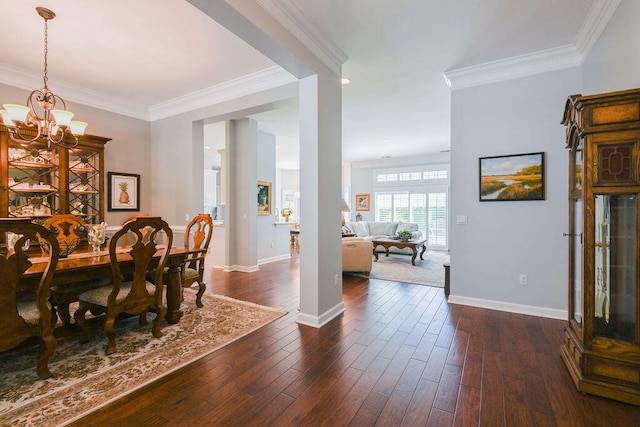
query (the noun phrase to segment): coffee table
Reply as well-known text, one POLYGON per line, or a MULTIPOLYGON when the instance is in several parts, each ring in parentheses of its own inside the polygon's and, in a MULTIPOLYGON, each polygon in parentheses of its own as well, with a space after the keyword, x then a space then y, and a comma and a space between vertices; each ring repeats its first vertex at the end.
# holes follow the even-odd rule
POLYGON ((378 260, 378 255, 375 250, 378 245, 385 247, 385 256, 388 257, 389 255, 389 247, 395 247, 399 249, 407 248, 411 248, 413 252, 413 255, 411 260, 413 265, 415 266, 415 260, 418 253, 417 248, 421 246, 422 250, 420 254, 420 259, 423 260, 423 255, 426 251, 426 239, 416 240, 403 241, 389 238, 383 238, 379 239, 372 240, 373 246, 373 254, 375 257, 375 262, 379 261, 378 260))

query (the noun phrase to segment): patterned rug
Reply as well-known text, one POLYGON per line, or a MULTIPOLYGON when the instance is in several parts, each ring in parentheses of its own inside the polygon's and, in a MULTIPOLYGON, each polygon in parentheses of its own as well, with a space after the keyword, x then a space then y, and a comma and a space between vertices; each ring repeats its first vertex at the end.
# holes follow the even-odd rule
POLYGON ((371 278, 430 286, 440 287, 444 287, 444 269, 443 264, 449 257, 449 253, 442 251, 434 251, 428 250, 423 256, 424 260, 420 260, 419 253, 415 260, 416 266, 411 265, 411 255, 389 253, 391 254, 387 258, 384 253, 378 253, 378 261, 373 263, 372 270, 369 277, 371 278))
POLYGON ((140 327, 137 316, 116 322, 117 352, 109 357, 105 355, 106 338, 102 330, 102 323, 95 323, 92 343, 79 346, 79 334, 58 341, 58 347, 48 363, 53 376, 46 380, 39 380, 35 372, 37 345, 0 354, 0 426, 55 426, 64 425, 87 414, 256 330, 287 313, 286 312, 222 296, 203 295, 204 308, 198 309, 195 305, 195 292, 185 289, 182 309, 184 313, 178 325, 169 325, 165 323, 162 329, 163 335, 159 340, 151 335, 152 313, 148 315, 149 325, 140 327))

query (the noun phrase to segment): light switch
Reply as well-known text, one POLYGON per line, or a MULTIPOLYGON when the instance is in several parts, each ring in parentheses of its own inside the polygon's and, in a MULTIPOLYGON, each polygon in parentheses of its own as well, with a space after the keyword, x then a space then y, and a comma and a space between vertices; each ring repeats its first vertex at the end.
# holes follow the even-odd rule
POLYGON ((456 223, 459 225, 464 225, 468 224, 468 216, 464 215, 459 215, 458 214, 456 223))

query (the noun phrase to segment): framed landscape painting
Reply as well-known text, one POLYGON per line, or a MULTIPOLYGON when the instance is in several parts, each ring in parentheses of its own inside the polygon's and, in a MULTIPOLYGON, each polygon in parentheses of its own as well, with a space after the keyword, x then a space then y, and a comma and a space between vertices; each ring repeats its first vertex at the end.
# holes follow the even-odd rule
POLYGON ((480 201, 518 201, 545 200, 544 175, 544 152, 532 153, 502 156, 484 157, 479 159, 480 183, 480 201))

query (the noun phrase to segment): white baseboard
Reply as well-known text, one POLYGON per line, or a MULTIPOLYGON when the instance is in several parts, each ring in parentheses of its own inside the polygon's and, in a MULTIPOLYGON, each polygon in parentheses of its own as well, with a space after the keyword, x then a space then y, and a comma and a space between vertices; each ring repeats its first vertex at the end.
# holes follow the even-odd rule
POLYGON ((450 294, 448 298, 449 303, 472 306, 477 307, 515 313, 562 320, 568 319, 568 313, 566 310, 552 309, 543 307, 524 305, 499 301, 467 297, 450 294))
POLYGON ((297 323, 313 327, 319 328, 323 326, 330 321, 345 311, 344 304, 341 300, 341 302, 325 312, 319 316, 315 316, 299 312, 298 315, 297 323))
POLYGON ((281 255, 258 260, 258 265, 266 264, 278 261, 291 259, 291 257, 290 253, 289 253, 281 255))
POLYGON ((229 266, 225 265, 224 267, 224 271, 227 272, 235 271, 244 272, 248 272, 246 273, 258 271, 259 269, 258 265, 252 266, 247 266, 233 265, 229 266))

